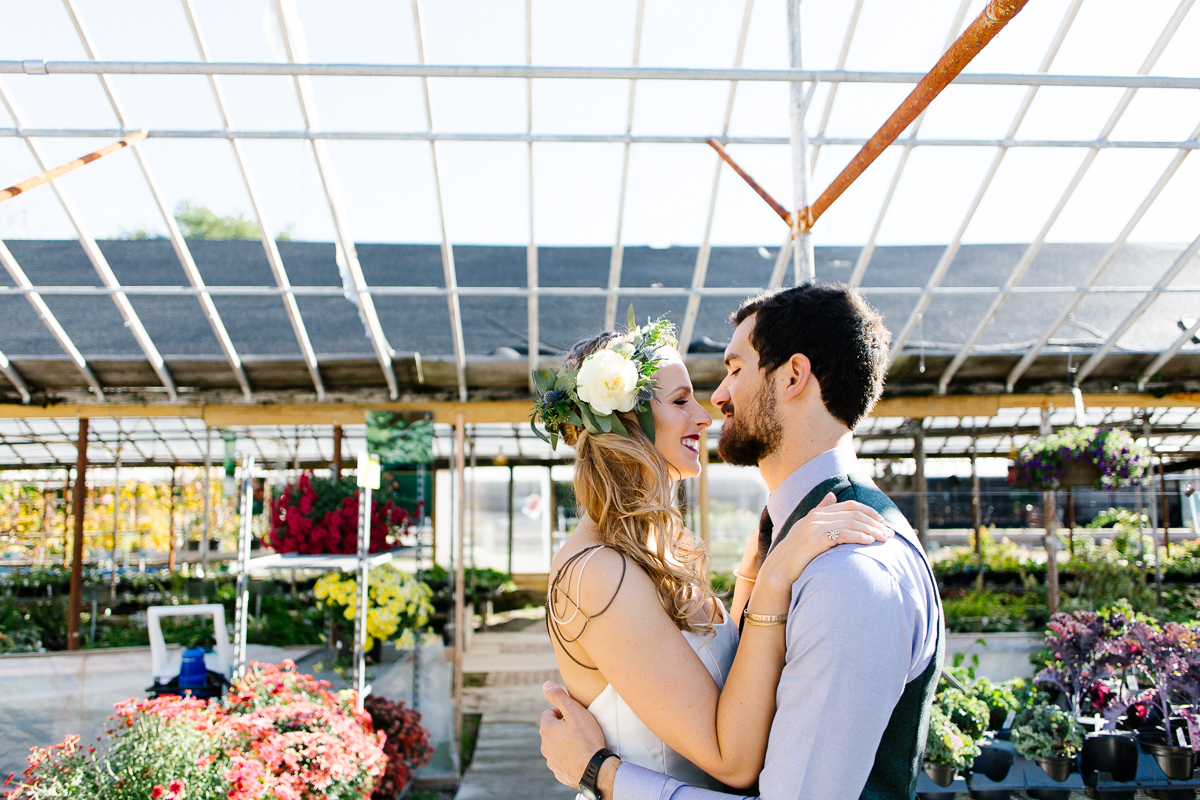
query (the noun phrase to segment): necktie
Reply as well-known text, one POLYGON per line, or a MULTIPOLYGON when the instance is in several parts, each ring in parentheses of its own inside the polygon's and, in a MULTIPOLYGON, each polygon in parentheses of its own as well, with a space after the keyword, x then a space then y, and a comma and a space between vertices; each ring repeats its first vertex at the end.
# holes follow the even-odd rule
POLYGON ((773 522, 767 508, 764 508, 760 520, 758 539, 758 554, 757 565, 760 570, 773 542, 773 522))

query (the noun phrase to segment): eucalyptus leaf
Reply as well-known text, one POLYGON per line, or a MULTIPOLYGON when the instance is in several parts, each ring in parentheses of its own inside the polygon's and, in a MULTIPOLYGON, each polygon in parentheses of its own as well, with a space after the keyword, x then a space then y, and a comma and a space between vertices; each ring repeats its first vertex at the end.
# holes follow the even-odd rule
POLYGON ((611 433, 613 428, 612 420, 614 415, 610 413, 607 415, 593 415, 598 426, 603 433, 611 433))
POLYGON ((627 323, 628 329, 632 331, 636 329, 636 318, 632 302, 629 306, 627 316, 627 323))
POLYGON ((550 441, 549 441, 552 451, 556 449, 559 438, 558 432, 552 432, 550 435, 550 441))
POLYGON ((568 392, 575 388, 578 370, 567 371, 559 375, 554 385, 555 389, 561 391, 568 392))
POLYGON ((553 376, 547 371, 541 370, 537 370, 533 372, 534 381, 539 393, 544 393, 552 388, 554 384, 553 376))
POLYGON ((569 412, 567 421, 569 424, 581 427, 585 426, 584 420, 573 410, 569 412))
POLYGON ((628 438, 628 432, 626 428, 618 414, 614 413, 608 418, 612 420, 612 431, 628 438))
POLYGON ((587 404, 583 403, 579 407, 585 429, 592 434, 598 434, 602 432, 598 424, 595 416, 587 404))
POLYGON ((652 410, 649 403, 643 405, 639 405, 635 412, 640 426, 651 442, 655 442, 655 425, 652 410))
POLYGON ((531 418, 530 425, 531 429, 536 436, 549 444, 550 440, 537 426, 535 418, 531 418))

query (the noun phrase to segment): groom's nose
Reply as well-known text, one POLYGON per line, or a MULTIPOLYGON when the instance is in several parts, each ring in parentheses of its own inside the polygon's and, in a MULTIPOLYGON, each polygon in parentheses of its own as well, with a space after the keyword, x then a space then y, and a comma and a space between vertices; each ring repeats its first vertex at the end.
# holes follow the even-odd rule
POLYGON ((726 404, 731 402, 731 395, 727 387, 729 377, 727 376, 717 388, 710 399, 713 405, 720 409, 726 404))

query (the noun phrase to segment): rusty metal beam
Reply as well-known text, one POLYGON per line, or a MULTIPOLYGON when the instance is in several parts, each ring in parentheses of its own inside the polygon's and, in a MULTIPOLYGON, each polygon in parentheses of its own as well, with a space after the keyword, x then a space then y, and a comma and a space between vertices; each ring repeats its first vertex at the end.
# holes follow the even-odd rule
MULTIPOLYGON (((876 240, 902 177, 925 117, 925 112, 921 112, 908 129, 908 143, 903 148, 893 173, 892 179, 886 191, 874 224, 863 247, 860 251, 848 283, 852 287, 858 287, 873 257, 876 247, 876 240)), ((953 43, 962 25, 972 0, 962 0, 948 32, 943 50, 947 50, 953 43)))
POLYGON ((60 176, 141 140, 146 138, 148 132, 145 128, 123 137, 117 142, 104 147, 54 168, 44 171, 37 175, 0 191, 0 203, 38 186, 42 185, 60 176))
POLYGON ((947 51, 933 68, 918 84, 892 115, 810 207, 799 214, 799 226, 809 229, 829 207, 853 182, 928 106, 932 101, 1010 21, 1029 0, 990 0, 987 6, 947 51))
POLYGON ((708 138, 707 142, 732 169, 758 194, 787 225, 791 226, 791 213, 777 201, 759 184, 729 156, 721 142, 715 138, 708 138))

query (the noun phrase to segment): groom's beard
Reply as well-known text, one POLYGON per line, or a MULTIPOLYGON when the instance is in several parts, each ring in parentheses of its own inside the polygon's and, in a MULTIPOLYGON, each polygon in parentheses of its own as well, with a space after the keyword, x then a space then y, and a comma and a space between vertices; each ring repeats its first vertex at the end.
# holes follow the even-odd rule
MULTIPOLYGON (((775 451, 782 440, 783 426, 777 415, 777 405, 773 387, 770 382, 765 382, 753 408, 745 409, 724 421, 718 442, 718 454, 724 463, 739 466, 756 466, 775 451)), ((733 411, 732 402, 722 406, 722 411, 733 411)))

